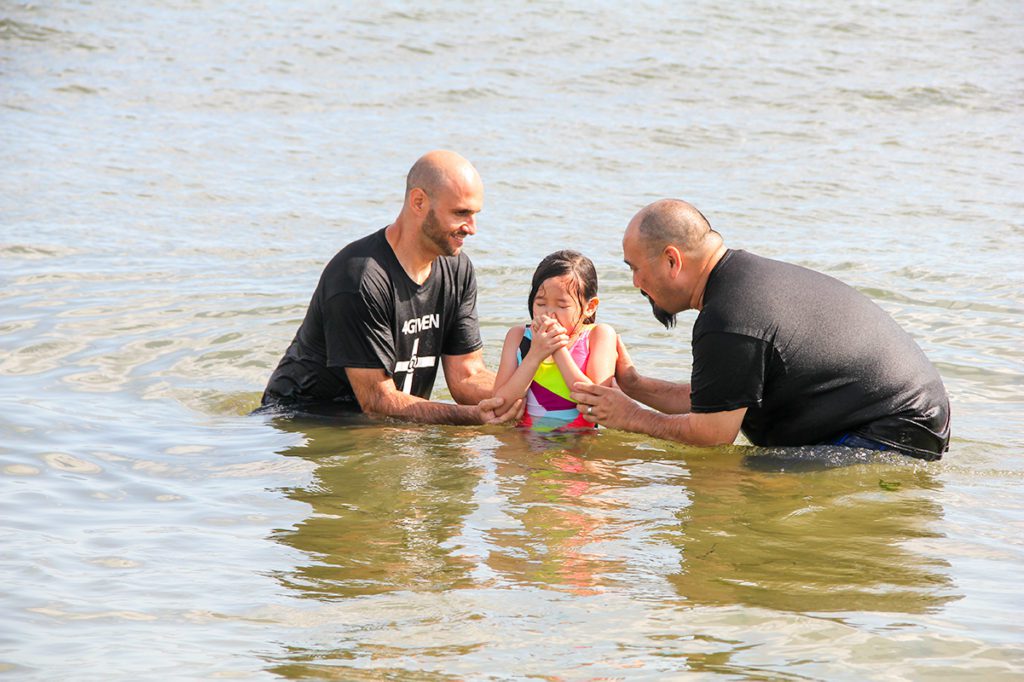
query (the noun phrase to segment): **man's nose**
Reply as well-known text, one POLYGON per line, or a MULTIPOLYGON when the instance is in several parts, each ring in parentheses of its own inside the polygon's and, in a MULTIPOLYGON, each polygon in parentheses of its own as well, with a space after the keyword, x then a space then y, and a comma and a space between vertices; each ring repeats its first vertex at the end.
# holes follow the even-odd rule
POLYGON ((469 216, 466 220, 463 226, 464 231, 471 236, 476 234, 477 229, 476 220, 475 216, 469 216))

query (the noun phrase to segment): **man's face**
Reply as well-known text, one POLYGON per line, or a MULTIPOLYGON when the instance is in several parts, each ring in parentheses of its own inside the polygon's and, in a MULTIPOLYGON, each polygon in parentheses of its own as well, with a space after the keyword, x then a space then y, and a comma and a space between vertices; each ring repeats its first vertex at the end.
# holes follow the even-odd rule
POLYGON ((483 188, 479 180, 471 181, 463 179, 448 184, 436 192, 422 226, 423 233, 442 255, 453 256, 459 253, 466 237, 476 234, 476 221, 475 216, 483 207, 483 188))
POLYGON ((660 259, 659 254, 649 254, 638 232, 634 225, 630 225, 627 229, 623 239, 623 248, 624 260, 631 270, 633 277, 633 286, 640 289, 643 296, 647 298, 652 308, 652 313, 657 321, 667 328, 675 327, 676 315, 665 309, 661 300, 664 290, 657 267, 660 259))

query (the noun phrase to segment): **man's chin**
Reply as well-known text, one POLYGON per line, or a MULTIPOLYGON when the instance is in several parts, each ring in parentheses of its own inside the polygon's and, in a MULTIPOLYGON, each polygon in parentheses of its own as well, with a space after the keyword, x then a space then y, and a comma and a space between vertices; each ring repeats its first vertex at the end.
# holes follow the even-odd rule
POLYGON ((670 313, 656 304, 650 296, 646 292, 642 292, 644 297, 647 299, 651 306, 653 315, 657 321, 663 325, 667 329, 672 329, 676 324, 676 314, 670 313))
POLYGON ((439 255, 444 256, 456 256, 461 250, 461 245, 457 245, 449 239, 440 239, 432 238, 431 240, 435 246, 439 255))
POLYGON ((447 256, 457 256, 462 251, 464 244, 464 239, 460 240, 453 238, 448 238, 443 245, 443 253, 447 256))
POLYGON ((461 252, 469 235, 465 234, 460 234, 460 236, 450 238, 449 242, 451 246, 453 253, 452 255, 456 255, 461 252))
POLYGON ((656 306, 652 306, 652 312, 656 320, 668 329, 673 328, 676 324, 676 315, 668 312, 656 306))

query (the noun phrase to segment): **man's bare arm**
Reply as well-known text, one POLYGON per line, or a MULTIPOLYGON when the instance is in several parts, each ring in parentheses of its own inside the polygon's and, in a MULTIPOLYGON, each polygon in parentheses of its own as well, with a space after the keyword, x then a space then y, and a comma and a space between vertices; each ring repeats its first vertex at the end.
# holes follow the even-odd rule
POLYGON ((665 414, 644 408, 619 389, 580 382, 574 385, 570 398, 578 403, 577 408, 588 421, 599 423, 610 428, 643 433, 660 438, 701 446, 733 444, 738 434, 747 408, 711 413, 665 414))
POLYGON ((366 413, 381 416, 386 416, 424 423, 437 423, 463 425, 479 424, 483 421, 478 405, 457 405, 430 401, 398 391, 393 380, 382 369, 346 368, 346 374, 362 410, 366 413))
POLYGON ((635 400, 666 414, 684 414, 690 412, 691 407, 690 396, 690 385, 686 383, 677 383, 643 376, 636 369, 626 348, 622 342, 621 337, 616 338, 617 358, 615 372, 616 383, 622 391, 635 400))
POLYGON ((632 398, 664 414, 680 415, 689 413, 691 408, 690 395, 690 383, 677 383, 638 375, 636 382, 628 385, 618 383, 619 387, 632 398))
POLYGON ((640 409, 623 428, 630 431, 643 433, 656 437, 699 446, 731 445, 738 435, 746 412, 746 407, 731 411, 710 413, 695 413, 668 415, 650 410, 640 409))

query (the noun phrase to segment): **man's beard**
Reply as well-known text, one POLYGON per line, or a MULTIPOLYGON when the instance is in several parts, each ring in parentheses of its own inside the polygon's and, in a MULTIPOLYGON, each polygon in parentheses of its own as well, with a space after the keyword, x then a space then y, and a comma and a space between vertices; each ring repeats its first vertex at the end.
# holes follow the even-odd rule
POLYGON ((657 305, 653 300, 646 292, 642 291, 642 295, 647 298, 652 308, 652 313, 656 320, 668 329, 674 327, 676 323, 676 315, 668 312, 657 305))
POLYGON ((446 232, 444 228, 440 223, 435 214, 432 208, 431 208, 424 220, 422 229, 424 233, 438 248, 443 255, 450 256, 455 256, 460 248, 453 246, 449 239, 450 233, 446 232))

